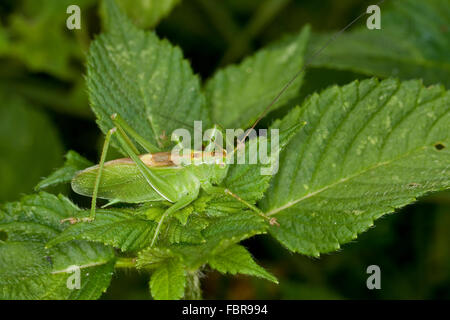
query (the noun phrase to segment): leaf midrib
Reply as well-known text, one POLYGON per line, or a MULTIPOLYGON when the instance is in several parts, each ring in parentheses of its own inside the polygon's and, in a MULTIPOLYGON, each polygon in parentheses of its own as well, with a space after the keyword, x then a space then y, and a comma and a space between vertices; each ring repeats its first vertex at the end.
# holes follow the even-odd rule
POLYGON ((302 201, 312 197, 325 191, 340 184, 348 181, 366 173, 370 171, 386 165, 388 165, 403 158, 405 158, 411 154, 422 151, 430 146, 423 146, 412 150, 400 156, 387 161, 381 162, 362 170, 357 173, 341 179, 330 184, 322 188, 308 194, 302 197, 288 202, 284 205, 274 209, 265 214, 268 216, 276 215, 279 212, 289 208, 301 202, 302 201))

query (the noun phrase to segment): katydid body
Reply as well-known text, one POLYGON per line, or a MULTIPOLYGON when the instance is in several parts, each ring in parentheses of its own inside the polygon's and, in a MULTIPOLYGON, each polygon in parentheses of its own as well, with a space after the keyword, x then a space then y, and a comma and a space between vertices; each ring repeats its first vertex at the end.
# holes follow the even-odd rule
MULTIPOLYGON (((207 190, 212 185, 220 184, 226 175, 228 167, 226 164, 219 164, 203 163, 205 158, 214 157, 214 155, 201 152, 192 152, 193 163, 189 165, 175 165, 171 158, 171 153, 166 152, 162 153, 148 154, 139 156, 140 160, 158 177, 172 187, 173 191, 168 197, 170 202, 177 202, 186 195, 193 192, 198 192, 201 187, 207 190)), ((132 203, 139 203, 151 201, 162 201, 167 200, 153 189, 146 180, 135 163, 131 158, 126 158, 106 162, 103 167, 102 177, 99 183, 97 197, 103 199, 119 202, 132 203)), ((76 193, 87 196, 92 196, 94 191, 95 181, 99 169, 98 165, 79 172, 72 181, 72 188, 76 193)))
POLYGON ((244 201, 230 191, 224 188, 217 187, 226 176, 228 169, 226 162, 227 155, 225 151, 219 153, 198 151, 184 152, 178 159, 174 159, 172 154, 167 152, 150 153, 139 156, 136 148, 128 137, 127 133, 149 152, 158 148, 150 145, 122 120, 118 115, 114 114, 112 118, 116 127, 110 130, 106 137, 99 165, 91 167, 79 172, 72 180, 72 187, 75 192, 87 196, 92 196, 91 214, 89 218, 81 220, 88 221, 95 219, 96 201, 97 197, 109 200, 111 202, 139 203, 153 201, 168 201, 173 203, 163 214, 158 223, 151 246, 156 242, 161 225, 166 217, 188 205, 197 198, 201 188, 209 193, 214 192, 220 192, 233 197, 261 215, 268 219, 260 210, 244 201), (116 134, 119 142, 130 158, 121 159, 105 162, 106 155, 112 134, 116 134))

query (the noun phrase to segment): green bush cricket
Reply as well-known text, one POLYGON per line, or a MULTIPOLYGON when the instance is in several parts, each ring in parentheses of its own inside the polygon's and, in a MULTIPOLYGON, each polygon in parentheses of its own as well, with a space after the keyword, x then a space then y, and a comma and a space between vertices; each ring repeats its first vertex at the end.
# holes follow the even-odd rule
MULTIPOLYGON (((210 140, 204 151, 189 150, 176 160, 171 152, 157 152, 158 148, 150 144, 136 132, 116 113, 111 116, 115 127, 109 130, 106 136, 99 165, 94 166, 81 171, 74 177, 71 184, 74 191, 79 194, 92 197, 90 218, 77 219, 73 218, 63 220, 74 223, 82 221, 87 222, 95 219, 97 197, 108 200, 111 204, 120 202, 129 203, 140 203, 152 201, 158 202, 167 201, 173 204, 163 213, 158 223, 151 245, 153 246, 158 236, 162 224, 165 218, 188 205, 197 198, 201 188, 208 193, 222 193, 232 197, 263 217, 272 225, 277 225, 276 219, 268 217, 258 208, 242 199, 231 191, 225 188, 217 186, 225 179, 229 167, 226 157, 232 157, 247 136, 248 132, 233 151, 227 154, 226 150, 219 146, 221 151, 207 151, 211 145, 216 143, 214 139, 217 135, 212 135, 210 140), (105 162, 106 156, 113 133, 115 134, 119 143, 129 157, 105 162), (139 152, 129 137, 131 137, 149 153, 138 156, 139 152)), ((215 127, 215 133, 221 132, 215 127)))
MULTIPOLYGON (((72 223, 83 221, 89 222, 95 219, 97 197, 110 201, 107 205, 121 202, 125 203, 168 202, 172 204, 163 214, 158 223, 151 245, 154 245, 164 219, 194 201, 199 195, 200 189, 208 193, 218 193, 230 196, 261 216, 272 225, 278 224, 275 218, 269 217, 257 207, 241 198, 230 190, 220 186, 227 174, 229 166, 227 160, 235 156, 235 151, 239 150, 261 119, 269 112, 271 108, 294 82, 304 71, 306 63, 284 86, 258 117, 251 127, 238 142, 233 151, 228 153, 223 148, 218 152, 212 152, 201 150, 190 150, 182 156, 186 159, 174 159, 172 153, 164 152, 144 139, 117 114, 111 115, 114 127, 107 132, 99 164, 79 172, 72 180, 72 189, 79 194, 92 197, 91 212, 88 218, 78 219, 74 218, 66 219, 72 223), (109 147, 111 138, 114 133, 120 146, 129 158, 121 159, 105 162, 106 155, 109 147), (142 156, 130 138, 140 145, 147 153, 142 156), (183 163, 188 159, 193 161, 188 164, 183 163)), ((299 129, 304 123, 293 126, 289 131, 299 129)), ((209 145, 217 144, 212 136, 209 145)))

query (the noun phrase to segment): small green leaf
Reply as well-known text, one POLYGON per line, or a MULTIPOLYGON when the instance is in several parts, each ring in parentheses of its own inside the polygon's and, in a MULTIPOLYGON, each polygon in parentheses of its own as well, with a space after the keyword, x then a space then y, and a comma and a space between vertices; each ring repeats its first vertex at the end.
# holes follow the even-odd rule
POLYGON ((142 28, 151 28, 155 26, 158 22, 170 13, 170 11, 182 0, 136 0, 138 1, 117 0, 119 5, 127 14, 133 21, 136 25, 142 28))
POLYGON ((268 215, 277 219, 280 226, 271 226, 270 233, 291 250, 314 256, 339 249, 340 245, 356 238, 358 234, 372 226, 375 219, 413 202, 419 197, 431 192, 450 188, 450 130, 450 93, 440 86, 424 87, 420 81, 400 82, 396 80, 377 81, 372 79, 354 83, 341 87, 335 86, 309 98, 300 110, 300 118, 308 123, 291 141, 280 157, 280 172, 274 177, 265 197, 261 202, 261 207, 268 215))
POLYGON ((202 120, 205 127, 210 125, 209 114, 204 97, 201 91, 199 78, 194 75, 188 61, 184 59, 180 49, 171 45, 168 41, 159 39, 154 32, 144 32, 136 28, 121 12, 112 0, 105 1, 108 17, 109 27, 107 33, 101 35, 92 43, 89 53, 87 83, 92 108, 97 116, 99 126, 105 134, 113 126, 110 117, 113 113, 119 113, 129 125, 148 141, 163 150, 171 145, 170 136, 175 129, 182 128, 193 131, 194 120, 202 120))
POLYGON ((199 244, 176 244, 170 246, 170 251, 180 257, 185 265, 191 270, 195 270, 207 263, 208 259, 216 252, 222 250, 228 246, 234 244, 258 234, 266 233, 268 226, 265 220, 255 213, 244 210, 240 210, 234 214, 212 218, 210 220, 208 227, 201 232, 206 242, 199 244))
POLYGON ((186 273, 183 264, 178 260, 174 259, 170 259, 154 271, 151 277, 150 283, 150 287, 151 293, 154 299, 159 300, 174 300, 182 298, 184 295, 184 291, 186 283, 186 273))
MULTIPOLYGON (((226 128, 248 128, 257 119, 260 114, 272 101, 286 84, 304 64, 304 54, 309 36, 310 28, 306 27, 297 35, 259 51, 253 56, 245 59, 240 65, 234 65, 218 71, 206 84, 206 94, 208 103, 212 108, 213 120, 226 128)), ((281 107, 292 98, 297 95, 302 82, 302 77, 298 77, 281 97, 271 110, 281 107)))
POLYGON ((216 253, 211 257, 209 258, 208 262, 211 267, 217 270, 222 273, 229 273, 233 275, 238 273, 243 274, 259 277, 273 282, 278 283, 277 279, 257 264, 253 259, 250 253, 243 247, 239 245, 232 245, 221 251, 216 253))
POLYGON ((163 264, 168 262, 168 260, 176 258, 170 250, 166 248, 161 248, 149 247, 139 252, 136 261, 136 265, 137 269, 146 269, 153 270, 158 268, 162 266, 163 264))
POLYGON ((156 228, 156 223, 152 221, 144 219, 130 213, 112 210, 96 210, 96 217, 94 221, 77 223, 70 226, 58 236, 52 239, 47 245, 52 246, 64 242, 75 240, 83 240, 99 242, 121 249, 123 251, 136 251, 150 245, 152 239, 156 228))
POLYGON ((192 215, 188 221, 185 225, 179 223, 177 220, 173 219, 169 222, 166 231, 163 235, 171 244, 176 243, 187 243, 196 244, 205 242, 202 232, 208 225, 208 220, 192 215))
POLYGON ((37 190, 43 189, 52 186, 64 183, 69 183, 77 172, 88 167, 94 164, 74 151, 70 150, 65 156, 66 160, 63 166, 55 171, 49 176, 41 181, 35 188, 37 190))

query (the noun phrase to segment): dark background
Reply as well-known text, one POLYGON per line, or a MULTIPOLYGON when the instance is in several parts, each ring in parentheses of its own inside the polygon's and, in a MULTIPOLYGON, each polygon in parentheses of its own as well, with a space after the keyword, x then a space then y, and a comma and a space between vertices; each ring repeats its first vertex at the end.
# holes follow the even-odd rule
MULTIPOLYGON (((30 193, 40 178, 47 175, 62 163, 65 151, 72 149, 93 161, 97 161, 102 138, 89 107, 83 83, 85 54, 90 41, 101 29, 97 0, 87 1, 83 15, 83 33, 75 36, 65 28, 65 11, 58 11, 57 1, 29 1, 1 0, 0 8, 0 202, 17 200, 22 194, 30 193), (26 31, 23 25, 35 28, 26 31), (61 35, 56 34, 61 27, 61 35)), ((441 193, 424 199, 376 222, 376 226, 337 252, 315 259, 291 253, 268 236, 258 236, 243 243, 253 254, 257 261, 278 277, 280 285, 244 276, 225 276, 205 269, 203 282, 204 298, 211 299, 450 299, 450 193, 441 193), (381 267, 381 290, 368 290, 366 286, 366 268, 373 263, 381 267)), ((283 0, 270 1, 252 0, 184 0, 155 28, 158 35, 181 47, 196 72, 205 79, 221 66, 240 61, 243 57, 286 34, 299 31, 304 24, 310 24, 315 32, 338 30, 365 10, 371 2, 351 0, 341 1, 323 0, 319 1, 283 0), (261 11, 264 2, 268 7, 261 11)), ((118 271, 104 299, 149 299, 148 275, 130 271, 118 271)), ((307 70, 305 82, 311 84, 301 89, 303 96, 326 87, 332 83, 343 84, 364 75, 317 69, 307 70)), ((78 197, 67 189, 55 190, 66 193, 81 206, 88 206, 89 199, 78 197)))

